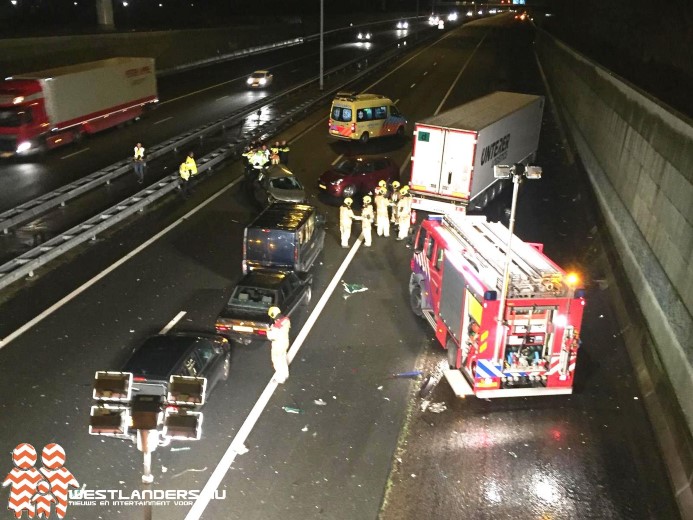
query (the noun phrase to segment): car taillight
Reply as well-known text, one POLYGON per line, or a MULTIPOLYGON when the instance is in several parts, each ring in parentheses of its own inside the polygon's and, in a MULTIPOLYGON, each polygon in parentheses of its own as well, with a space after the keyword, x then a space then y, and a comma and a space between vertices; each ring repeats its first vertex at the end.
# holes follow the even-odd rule
POLYGON ((221 324, 216 324, 215 327, 218 332, 223 332, 228 331, 232 328, 230 326, 221 324))
POLYGON ((135 376, 134 378, 133 376, 133 381, 136 382, 145 382, 146 380, 146 378, 141 376, 135 376))
POLYGON ((257 335, 265 336, 267 335, 267 331, 263 329, 256 329, 255 331, 257 335))

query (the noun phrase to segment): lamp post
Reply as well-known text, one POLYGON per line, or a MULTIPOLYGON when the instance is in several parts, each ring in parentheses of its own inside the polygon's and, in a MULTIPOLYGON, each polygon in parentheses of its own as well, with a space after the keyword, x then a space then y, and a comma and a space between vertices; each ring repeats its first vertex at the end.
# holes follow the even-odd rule
POLYGON ((319 83, 319 88, 321 92, 324 87, 323 73, 324 67, 324 0, 320 0, 320 60, 319 83))
POLYGON ((504 315, 509 283, 509 272, 512 259, 512 240, 514 232, 515 217, 519 186, 522 181, 523 177, 529 179, 540 179, 542 174, 542 167, 534 166, 526 166, 518 164, 516 165, 498 165, 494 166, 494 177, 500 180, 512 178, 513 188, 509 226, 508 239, 506 247, 506 256, 502 284, 501 296, 497 320, 497 329, 493 360, 498 363, 501 344, 503 337, 504 315))

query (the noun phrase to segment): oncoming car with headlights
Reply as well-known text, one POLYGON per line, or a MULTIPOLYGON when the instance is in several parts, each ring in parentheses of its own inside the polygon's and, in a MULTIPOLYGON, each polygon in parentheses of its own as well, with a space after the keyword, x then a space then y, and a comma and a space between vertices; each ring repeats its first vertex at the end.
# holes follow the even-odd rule
POLYGON ((254 71, 248 78, 247 81, 247 85, 252 88, 266 88, 271 84, 273 79, 273 75, 269 71, 265 70, 254 71))
POLYGON ((370 40, 372 36, 370 32, 359 32, 357 35, 357 39, 361 41, 366 40, 370 40))

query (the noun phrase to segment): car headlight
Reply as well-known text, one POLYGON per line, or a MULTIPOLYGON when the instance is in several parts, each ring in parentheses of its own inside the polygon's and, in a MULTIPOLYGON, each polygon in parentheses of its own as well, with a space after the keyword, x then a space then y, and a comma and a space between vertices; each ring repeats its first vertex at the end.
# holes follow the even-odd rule
POLYGON ((266 78, 260 78, 259 83, 261 85, 267 84, 266 83, 266 78))
POLYGON ((247 84, 250 85, 253 83, 253 78, 248 78, 247 80, 247 84))
POLYGON ((408 27, 408 22, 404 22, 402 26, 402 28, 407 29, 408 27))
POLYGON ((365 37, 367 38, 365 39, 370 39, 371 37, 371 33, 366 33, 365 37))
POLYGON ((357 38, 359 39, 363 39, 363 35, 362 33, 358 33, 357 38))
POLYGON ((24 141, 20 143, 19 143, 16 150, 17 153, 22 153, 28 151, 31 147, 32 146, 30 141, 24 141))

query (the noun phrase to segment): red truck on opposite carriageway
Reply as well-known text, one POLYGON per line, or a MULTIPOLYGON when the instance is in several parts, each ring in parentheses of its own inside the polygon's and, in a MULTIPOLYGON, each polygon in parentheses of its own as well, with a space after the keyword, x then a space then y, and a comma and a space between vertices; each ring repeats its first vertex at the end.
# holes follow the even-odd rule
POLYGON ((25 155, 54 148, 78 140, 85 134, 91 134, 140 117, 145 106, 158 102, 154 59, 138 57, 117 57, 108 59, 13 76, 0 83, 0 156, 25 155))

